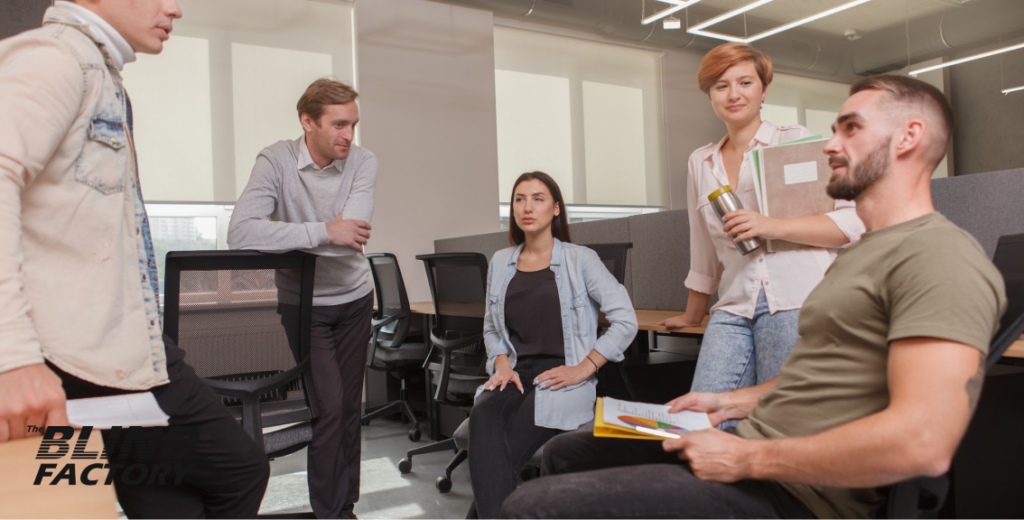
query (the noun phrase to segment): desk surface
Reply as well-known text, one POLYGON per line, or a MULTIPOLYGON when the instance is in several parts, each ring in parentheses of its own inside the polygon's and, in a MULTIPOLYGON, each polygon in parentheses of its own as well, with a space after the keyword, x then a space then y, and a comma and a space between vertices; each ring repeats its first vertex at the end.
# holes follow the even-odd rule
MULTIPOLYGON (((704 334, 709 317, 705 317, 700 327, 690 327, 669 331, 664 327, 656 324, 662 320, 683 314, 683 311, 642 310, 636 310, 639 327, 642 331, 670 332, 688 334, 704 334)), ((1024 359, 1024 335, 1005 352, 1004 357, 1024 359)), ((409 304, 413 313, 434 315, 433 302, 414 302, 409 304)), ((478 309, 480 305, 473 305, 474 309, 478 309)), ((479 314, 479 310, 472 313, 479 314)))
POLYGON ((1023 336, 1015 342, 1014 342, 1004 355, 1004 357, 1013 358, 1024 359, 1024 336, 1023 336))
MULTIPOLYGON (((683 314, 683 311, 637 310, 636 311, 639 329, 643 331, 652 331, 669 332, 665 327, 656 324, 662 320, 683 314)), ((432 302, 412 302, 409 307, 414 314, 434 315, 434 307, 432 302)), ((710 317, 705 317, 700 327, 690 327, 678 329, 674 329, 670 332, 689 334, 703 334, 710 317)), ((459 315, 481 317, 480 305, 468 305, 466 314, 459 315)))
MULTIPOLYGON (((49 461, 35 460, 41 441, 41 436, 0 443, 0 490, 0 518, 118 518, 114 485, 102 485, 108 471, 104 469, 91 471, 88 477, 101 481, 98 485, 86 486, 77 481, 86 461, 72 461, 70 453, 63 458, 49 461), (68 463, 76 463, 76 485, 70 486, 65 478, 56 486, 48 485, 56 474, 68 463), (39 486, 32 485, 42 463, 56 463, 58 467, 50 477, 45 477, 39 486)), ((87 451, 102 451, 103 444, 99 431, 94 431, 88 442, 87 451)), ((98 460, 89 463, 106 462, 98 460)), ((76 431, 75 440, 79 437, 76 431)))

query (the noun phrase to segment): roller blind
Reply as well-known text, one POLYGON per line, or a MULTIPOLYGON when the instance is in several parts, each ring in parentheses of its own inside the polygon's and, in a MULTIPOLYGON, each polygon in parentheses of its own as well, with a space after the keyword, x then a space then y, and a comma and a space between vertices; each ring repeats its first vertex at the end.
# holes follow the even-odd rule
POLYGON ((595 205, 660 206, 667 203, 667 185, 662 134, 662 52, 506 27, 496 26, 495 31, 495 72, 500 202, 509 202, 514 180, 523 172, 541 170, 556 178, 568 203, 595 205))

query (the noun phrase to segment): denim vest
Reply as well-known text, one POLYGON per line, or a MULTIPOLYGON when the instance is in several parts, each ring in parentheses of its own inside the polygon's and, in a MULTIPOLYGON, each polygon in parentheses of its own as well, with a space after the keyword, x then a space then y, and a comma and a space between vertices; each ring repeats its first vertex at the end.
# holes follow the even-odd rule
MULTIPOLYGON (((626 290, 607 269, 593 250, 554 239, 550 268, 555 275, 560 304, 566 366, 577 366, 594 349, 611 362, 621 361, 625 350, 631 343, 638 329, 635 312, 626 290), (598 310, 604 313, 611 325, 601 337, 597 338, 598 310)), ((484 338, 488 356, 487 371, 493 376, 495 357, 506 354, 513 369, 518 359, 505 322, 505 299, 508 285, 516 273, 518 259, 524 245, 498 251, 492 258, 488 273, 487 290, 488 298, 484 320, 484 338)), ((596 396, 596 377, 592 376, 584 382, 557 390, 535 389, 535 425, 562 430, 574 430, 593 419, 596 396)), ((477 391, 477 397, 484 391, 482 386, 477 391)))

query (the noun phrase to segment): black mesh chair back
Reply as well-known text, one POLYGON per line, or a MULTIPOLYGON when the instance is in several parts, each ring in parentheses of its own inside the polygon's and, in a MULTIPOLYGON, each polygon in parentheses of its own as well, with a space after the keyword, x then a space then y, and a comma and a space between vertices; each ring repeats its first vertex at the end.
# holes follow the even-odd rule
POLYGON ((319 414, 309 366, 309 349, 315 256, 305 253, 266 254, 253 251, 188 251, 168 253, 166 261, 164 331, 185 353, 185 361, 219 395, 244 428, 270 457, 280 456, 302 448, 312 436, 307 423, 319 414), (279 301, 297 307, 298 325, 287 331, 278 312, 279 301), (292 427, 265 435, 262 428, 304 422, 304 427, 292 427))
MULTIPOLYGON (((986 370, 991 369, 1002 357, 1008 348, 1024 334, 1024 234, 1000 236, 993 261, 1004 279, 1007 301, 1007 309, 1001 319, 1000 326, 990 345, 986 363, 986 370)), ((919 518, 925 513, 933 514, 943 507, 949 488, 949 479, 946 475, 938 477, 921 477, 890 486, 886 507, 887 518, 919 518)))
POLYGON ((375 338, 379 345, 388 348, 396 348, 401 346, 409 329, 411 321, 411 312, 404 282, 397 259, 392 253, 371 253, 365 255, 369 263, 375 290, 377 307, 373 316, 373 327, 376 334, 375 338))
POLYGON ((605 244, 589 244, 584 246, 595 251, 604 264, 617 280, 620 284, 624 284, 626 269, 627 251, 633 247, 633 243, 607 243, 605 244))
POLYGON ((483 343, 483 319, 485 310, 488 263, 484 255, 477 253, 442 253, 416 256, 424 263, 435 310, 430 332, 430 343, 431 351, 426 364, 436 385, 434 398, 436 402, 464 407, 471 406, 476 387, 487 379, 485 370, 486 352, 483 343))
POLYGON ((1001 236, 998 242, 993 261, 1004 279, 1007 302, 1007 309, 1001 320, 1000 329, 991 346, 987 361, 987 368, 990 368, 1000 360, 1006 351, 1021 335, 1024 330, 1024 234, 1001 236))

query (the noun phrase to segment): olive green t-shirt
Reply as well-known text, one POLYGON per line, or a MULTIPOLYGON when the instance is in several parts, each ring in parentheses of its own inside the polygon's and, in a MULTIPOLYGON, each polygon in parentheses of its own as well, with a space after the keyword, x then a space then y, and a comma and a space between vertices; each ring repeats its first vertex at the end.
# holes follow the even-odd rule
MULTIPOLYGON (((804 302, 799 319, 799 339, 772 390, 761 397, 750 416, 736 427, 740 436, 753 439, 810 436, 878 412, 889 406, 887 367, 889 342, 911 337, 931 337, 963 343, 986 353, 1006 305, 1004 281, 975 239, 937 212, 863 235, 862 240, 839 254, 823 279, 804 302)), ((848 489, 781 483, 819 518, 868 518, 883 499, 877 489, 848 489)))

